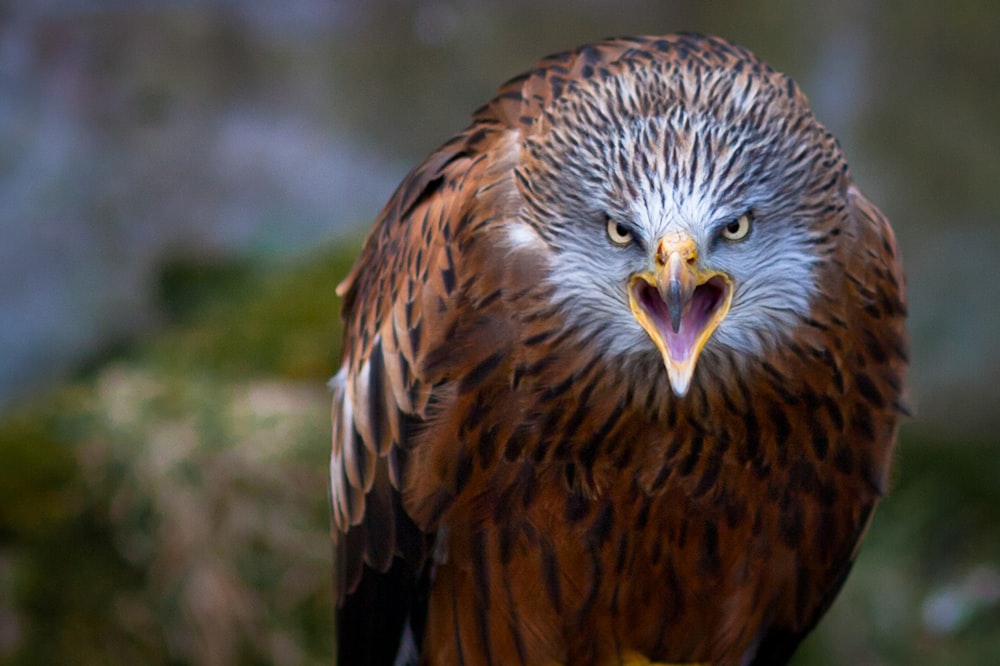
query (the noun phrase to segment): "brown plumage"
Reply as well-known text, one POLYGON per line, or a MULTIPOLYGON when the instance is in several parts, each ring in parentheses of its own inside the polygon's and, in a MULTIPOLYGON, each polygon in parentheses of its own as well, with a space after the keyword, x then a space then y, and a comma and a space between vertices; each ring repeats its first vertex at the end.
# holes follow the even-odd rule
POLYGON ((873 509, 885 490, 906 364, 902 270, 890 224, 855 187, 836 140, 815 120, 796 84, 746 51, 717 38, 682 35, 613 40, 552 56, 503 86, 470 124, 407 176, 377 221, 351 273, 339 287, 346 326, 343 367, 334 380, 331 506, 340 599, 340 662, 448 664, 618 664, 623 659, 724 665, 784 663, 829 605, 844 580, 873 509))

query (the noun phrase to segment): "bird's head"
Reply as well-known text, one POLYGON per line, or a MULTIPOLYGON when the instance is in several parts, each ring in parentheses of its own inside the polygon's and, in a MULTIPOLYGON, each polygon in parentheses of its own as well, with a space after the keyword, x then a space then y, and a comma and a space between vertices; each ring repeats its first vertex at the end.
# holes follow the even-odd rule
POLYGON ((516 176, 523 203, 521 216, 532 234, 516 229, 517 243, 531 236, 546 247, 552 295, 568 318, 607 353, 661 359, 675 395, 685 396, 699 366, 712 365, 711 357, 726 352, 760 357, 787 338, 808 313, 818 288, 815 268, 835 233, 830 233, 842 213, 842 185, 848 174, 836 142, 811 114, 806 99, 790 80, 763 65, 744 50, 712 52, 710 43, 700 44, 707 51, 687 60, 674 53, 660 60, 620 61, 610 75, 575 82, 549 103, 523 141, 516 176))

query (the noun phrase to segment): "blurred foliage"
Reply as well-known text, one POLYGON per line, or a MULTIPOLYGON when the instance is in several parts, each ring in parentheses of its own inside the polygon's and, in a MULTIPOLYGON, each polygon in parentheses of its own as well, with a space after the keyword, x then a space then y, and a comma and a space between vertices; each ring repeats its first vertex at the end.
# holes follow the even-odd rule
POLYGON ((0 657, 13 663, 278 664, 328 663, 333 649, 330 564, 326 494, 329 405, 324 383, 333 370, 340 339, 334 285, 347 271, 356 246, 327 250, 295 265, 254 272, 250 266, 174 265, 165 270, 160 291, 174 323, 162 335, 117 353, 65 387, 10 412, 0 424, 0 611, 0 657))

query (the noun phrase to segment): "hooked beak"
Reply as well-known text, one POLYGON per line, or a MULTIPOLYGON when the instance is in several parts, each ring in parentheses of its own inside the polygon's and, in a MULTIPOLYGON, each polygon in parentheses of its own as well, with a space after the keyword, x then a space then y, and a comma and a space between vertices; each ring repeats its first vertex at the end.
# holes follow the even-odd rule
POLYGON ((634 275, 629 283, 629 297, 632 313, 660 350, 674 393, 679 397, 684 396, 689 388, 697 360, 707 341, 729 311, 733 292, 731 279, 723 273, 704 270, 698 266, 696 245, 690 237, 680 232, 672 232, 658 241, 656 249, 655 269, 634 275))

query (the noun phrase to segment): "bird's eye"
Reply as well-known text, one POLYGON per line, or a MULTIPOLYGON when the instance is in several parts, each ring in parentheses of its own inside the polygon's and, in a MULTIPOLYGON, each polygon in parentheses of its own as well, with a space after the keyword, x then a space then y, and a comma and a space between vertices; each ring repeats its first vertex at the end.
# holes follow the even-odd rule
POLYGON ((736 241, 744 239, 749 233, 751 226, 751 215, 749 212, 741 215, 727 224, 722 230, 721 234, 726 240, 736 241))
POLYGON ((627 246, 632 242, 633 238, 631 230, 627 227, 609 218, 606 226, 608 236, 612 243, 619 246, 627 246))

